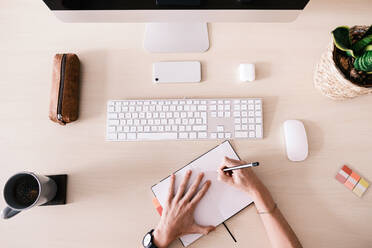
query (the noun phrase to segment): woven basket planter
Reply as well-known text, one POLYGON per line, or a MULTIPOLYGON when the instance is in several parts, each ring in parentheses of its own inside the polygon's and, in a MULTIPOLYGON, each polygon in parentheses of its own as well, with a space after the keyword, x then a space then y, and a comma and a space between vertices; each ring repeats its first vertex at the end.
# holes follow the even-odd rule
POLYGON ((337 67, 333 59, 333 53, 334 45, 332 41, 328 47, 327 51, 322 54, 320 61, 316 66, 314 76, 314 80, 315 88, 319 89, 322 94, 334 100, 343 100, 350 99, 355 97, 372 93, 372 88, 367 88, 358 86, 346 79, 342 73, 337 67))

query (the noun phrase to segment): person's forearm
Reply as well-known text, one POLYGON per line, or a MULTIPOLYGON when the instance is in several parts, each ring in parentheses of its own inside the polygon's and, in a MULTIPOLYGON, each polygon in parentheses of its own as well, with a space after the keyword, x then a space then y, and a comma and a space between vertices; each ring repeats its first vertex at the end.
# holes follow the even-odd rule
POLYGON ((251 192, 251 196, 255 203, 256 207, 259 212, 270 212, 260 214, 261 219, 264 225, 270 241, 273 247, 278 248, 286 248, 290 247, 297 248, 301 248, 302 246, 294 232, 287 222, 277 206, 276 205, 270 193, 264 185, 261 182, 259 186, 254 192, 251 192))

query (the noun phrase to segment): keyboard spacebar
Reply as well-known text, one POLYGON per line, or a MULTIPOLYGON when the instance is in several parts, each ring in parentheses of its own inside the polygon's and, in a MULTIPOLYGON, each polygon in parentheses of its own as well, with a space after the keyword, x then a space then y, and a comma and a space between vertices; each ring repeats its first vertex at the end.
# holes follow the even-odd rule
POLYGON ((137 135, 137 139, 148 140, 156 140, 173 139, 177 139, 177 133, 138 133, 137 135))

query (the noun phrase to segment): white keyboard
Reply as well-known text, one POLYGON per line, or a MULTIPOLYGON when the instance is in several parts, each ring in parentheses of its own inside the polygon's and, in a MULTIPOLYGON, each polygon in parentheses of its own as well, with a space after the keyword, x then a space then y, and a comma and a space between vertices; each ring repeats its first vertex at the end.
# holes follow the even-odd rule
POLYGON ((259 139, 263 138, 263 120, 262 99, 169 99, 167 100, 113 100, 108 102, 107 107, 107 133, 106 138, 110 141, 131 141, 154 140, 192 140, 215 139, 259 139))

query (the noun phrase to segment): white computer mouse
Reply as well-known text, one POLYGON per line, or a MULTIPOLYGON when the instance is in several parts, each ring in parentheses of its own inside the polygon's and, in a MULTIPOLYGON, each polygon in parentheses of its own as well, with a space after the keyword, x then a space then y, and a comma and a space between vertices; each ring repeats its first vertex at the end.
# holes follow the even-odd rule
POLYGON ((305 128, 302 122, 298 120, 288 120, 284 122, 284 131, 286 147, 287 155, 289 160, 294 161, 302 161, 306 159, 308 155, 308 144, 306 132, 305 128))

